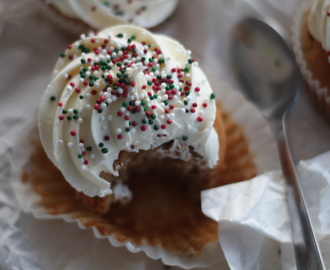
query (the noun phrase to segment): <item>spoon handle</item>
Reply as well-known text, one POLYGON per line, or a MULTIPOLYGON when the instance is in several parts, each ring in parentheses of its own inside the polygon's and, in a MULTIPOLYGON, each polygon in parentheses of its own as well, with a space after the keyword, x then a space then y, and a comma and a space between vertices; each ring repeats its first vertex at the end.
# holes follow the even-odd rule
POLYGON ((311 270, 321 270, 326 269, 324 265, 316 238, 312 226, 306 206, 298 176, 293 161, 292 153, 288 142, 287 129, 286 131, 287 116, 289 111, 287 110, 283 117, 282 124, 282 128, 277 137, 282 169, 287 183, 287 195, 288 205, 291 222, 291 227, 296 260, 297 268, 298 270, 302 269, 311 270))

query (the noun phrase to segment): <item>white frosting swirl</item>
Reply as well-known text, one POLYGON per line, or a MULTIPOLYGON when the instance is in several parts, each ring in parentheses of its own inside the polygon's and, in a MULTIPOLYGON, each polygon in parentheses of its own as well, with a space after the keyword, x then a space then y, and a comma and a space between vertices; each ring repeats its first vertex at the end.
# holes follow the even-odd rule
MULTIPOLYGON (((328 53, 330 50, 330 0, 315 0, 312 5, 308 19, 308 25, 309 31, 313 37, 315 39, 321 43, 324 50, 328 53)), ((328 56, 329 62, 330 60, 328 56)))
POLYGON ((127 23, 131 23, 148 28, 156 26, 170 16, 176 7, 178 0, 110 0, 106 1, 102 0, 47 0, 47 3, 54 6, 63 14, 71 18, 80 19, 95 29, 99 30, 114 25, 127 23))
POLYGON ((79 41, 68 45, 68 48, 56 64, 52 80, 42 98, 39 114, 39 125, 41 140, 49 157, 60 170, 69 183, 78 191, 82 191, 89 196, 103 196, 112 193, 109 182, 100 177, 102 171, 118 176, 118 170, 113 165, 121 151, 136 152, 153 149, 169 141, 174 141, 175 149, 181 148, 182 155, 178 157, 185 160, 189 159, 189 145, 202 156, 204 164, 210 168, 217 164, 219 148, 218 136, 212 125, 215 119, 216 107, 212 90, 204 74, 182 45, 176 41, 165 36, 153 34, 141 28, 130 26, 117 26, 87 37, 83 35, 79 41))

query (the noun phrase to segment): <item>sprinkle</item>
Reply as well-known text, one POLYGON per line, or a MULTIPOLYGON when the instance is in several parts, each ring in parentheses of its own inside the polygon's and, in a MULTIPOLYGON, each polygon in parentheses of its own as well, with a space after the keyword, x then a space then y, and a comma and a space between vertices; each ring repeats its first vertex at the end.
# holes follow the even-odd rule
POLYGON ((102 147, 101 152, 105 154, 108 153, 108 148, 103 148, 102 147))
POLYGON ((51 101, 55 101, 56 99, 56 97, 55 96, 51 96, 50 99, 51 101))
POLYGON ((70 133, 71 136, 75 136, 76 135, 76 131, 72 130, 70 133))
POLYGON ((215 99, 215 94, 213 93, 210 95, 210 99, 215 99))
POLYGON ((198 118, 197 116, 197 120, 200 122, 203 122, 204 118, 200 116, 198 118))
POLYGON ((166 125, 164 124, 162 125, 161 126, 162 129, 166 129, 166 125))

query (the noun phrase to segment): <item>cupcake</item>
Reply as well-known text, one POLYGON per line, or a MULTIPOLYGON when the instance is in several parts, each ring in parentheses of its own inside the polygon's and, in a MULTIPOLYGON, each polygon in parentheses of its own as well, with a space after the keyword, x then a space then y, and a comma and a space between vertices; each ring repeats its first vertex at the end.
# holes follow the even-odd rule
POLYGON ((178 4, 178 0, 111 0, 107 1, 99 0, 76 1, 60 0, 42 0, 48 7, 47 9, 55 20, 64 22, 65 27, 70 28, 78 28, 78 31, 88 27, 94 30, 99 30, 111 26, 128 23, 140 26, 146 28, 151 28, 157 26, 168 18, 173 12, 178 4))
POLYGON ((328 119, 330 119, 330 81, 329 77, 330 71, 330 45, 329 41, 330 33, 329 31, 330 27, 329 11, 330 5, 330 1, 320 0, 316 0, 309 3, 304 3, 295 21, 293 40, 295 53, 297 57, 297 61, 301 68, 302 73, 309 85, 311 95, 319 111, 328 119))
MULTIPOLYGON (((40 141, 36 140, 31 158, 21 181, 29 183, 40 198, 39 202, 49 214, 62 216, 66 221, 77 220, 82 228, 92 227, 97 237, 106 236, 114 246, 123 245, 134 252, 142 250, 151 258, 161 258, 167 264, 191 267, 210 265, 219 259, 216 255, 220 252, 217 223, 205 216, 201 210, 200 192, 204 189, 249 179, 255 176, 257 171, 244 131, 222 108, 215 100, 215 95, 206 77, 189 51, 178 42, 166 36, 151 33, 139 27, 121 25, 88 35, 82 35, 80 40, 68 45, 55 67, 51 81, 42 98, 39 113, 39 125, 40 141)), ((240 108, 245 112, 250 111, 241 98, 234 98, 236 103, 225 110, 240 108)), ((224 89, 222 99, 232 100, 233 96, 224 89)))
POLYGON ((83 201, 102 213, 107 212, 112 200, 130 200, 130 191, 125 185, 128 171, 147 171, 158 164, 160 172, 163 168, 182 174, 184 179, 197 178, 192 184, 208 187, 221 163, 225 148, 225 138, 220 113, 217 114, 215 96, 204 74, 185 48, 176 41, 165 36, 152 34, 141 28, 130 26, 116 26, 88 36, 82 36, 81 40, 69 45, 56 65, 51 83, 45 92, 40 105, 39 120, 40 138, 48 157, 58 168, 83 201))

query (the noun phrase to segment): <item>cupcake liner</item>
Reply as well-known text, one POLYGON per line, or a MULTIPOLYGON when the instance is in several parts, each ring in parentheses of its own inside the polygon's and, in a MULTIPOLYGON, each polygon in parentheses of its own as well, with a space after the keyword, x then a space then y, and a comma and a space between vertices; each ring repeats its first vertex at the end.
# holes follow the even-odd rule
POLYGON ((326 87, 321 87, 319 81, 313 76, 312 72, 308 67, 303 54, 301 40, 300 36, 303 17, 305 12, 310 4, 310 1, 302 1, 298 7, 295 15, 293 19, 292 33, 292 37, 293 49, 298 64, 303 77, 309 85, 308 91, 313 100, 314 104, 321 113, 330 121, 330 96, 327 94, 330 93, 329 89, 326 87))
MULTIPOLYGON (((180 217, 175 217, 175 213, 181 208, 184 215, 190 209, 195 209, 193 215, 188 222, 181 223, 166 221, 170 225, 177 225, 174 231, 166 235, 166 231, 155 235, 147 234, 146 239, 140 237, 145 233, 135 234, 124 226, 126 217, 122 212, 120 206, 114 207, 111 217, 97 214, 88 210, 75 199, 72 188, 66 182, 58 171, 45 157, 41 145, 38 141, 38 133, 35 123, 28 123, 22 138, 18 143, 13 155, 14 172, 12 181, 17 198, 24 211, 32 213, 35 217, 43 219, 52 218, 61 218, 68 222, 77 222, 80 228, 91 228, 97 238, 107 238, 113 246, 125 246, 130 251, 134 253, 142 251, 152 259, 161 259, 167 265, 176 265, 184 268, 205 267, 225 260, 218 240, 217 223, 205 217, 200 210, 200 205, 192 206, 179 198, 172 213, 173 218, 181 222, 180 217), (26 133, 31 138, 32 144, 26 147, 26 133), (32 167, 36 164, 40 164, 37 171, 32 167), (34 189, 35 193, 31 192, 31 187, 34 189), (55 177, 59 181, 52 181, 55 177), (32 159, 29 158, 32 152, 32 159)), ((276 151, 276 144, 265 121, 258 110, 254 106, 247 102, 243 96, 224 84, 218 84, 216 94, 221 101, 224 112, 224 119, 228 140, 228 148, 225 160, 226 166, 222 167, 218 173, 217 185, 231 183, 249 179, 259 173, 280 167, 276 151)), ((151 193, 147 190, 148 197, 140 196, 142 209, 149 208, 147 204, 151 193)), ((147 214, 141 213, 141 219, 148 218, 147 214)), ((138 219, 130 221, 139 225, 138 219)), ((149 219, 156 224, 157 220, 149 219)))

